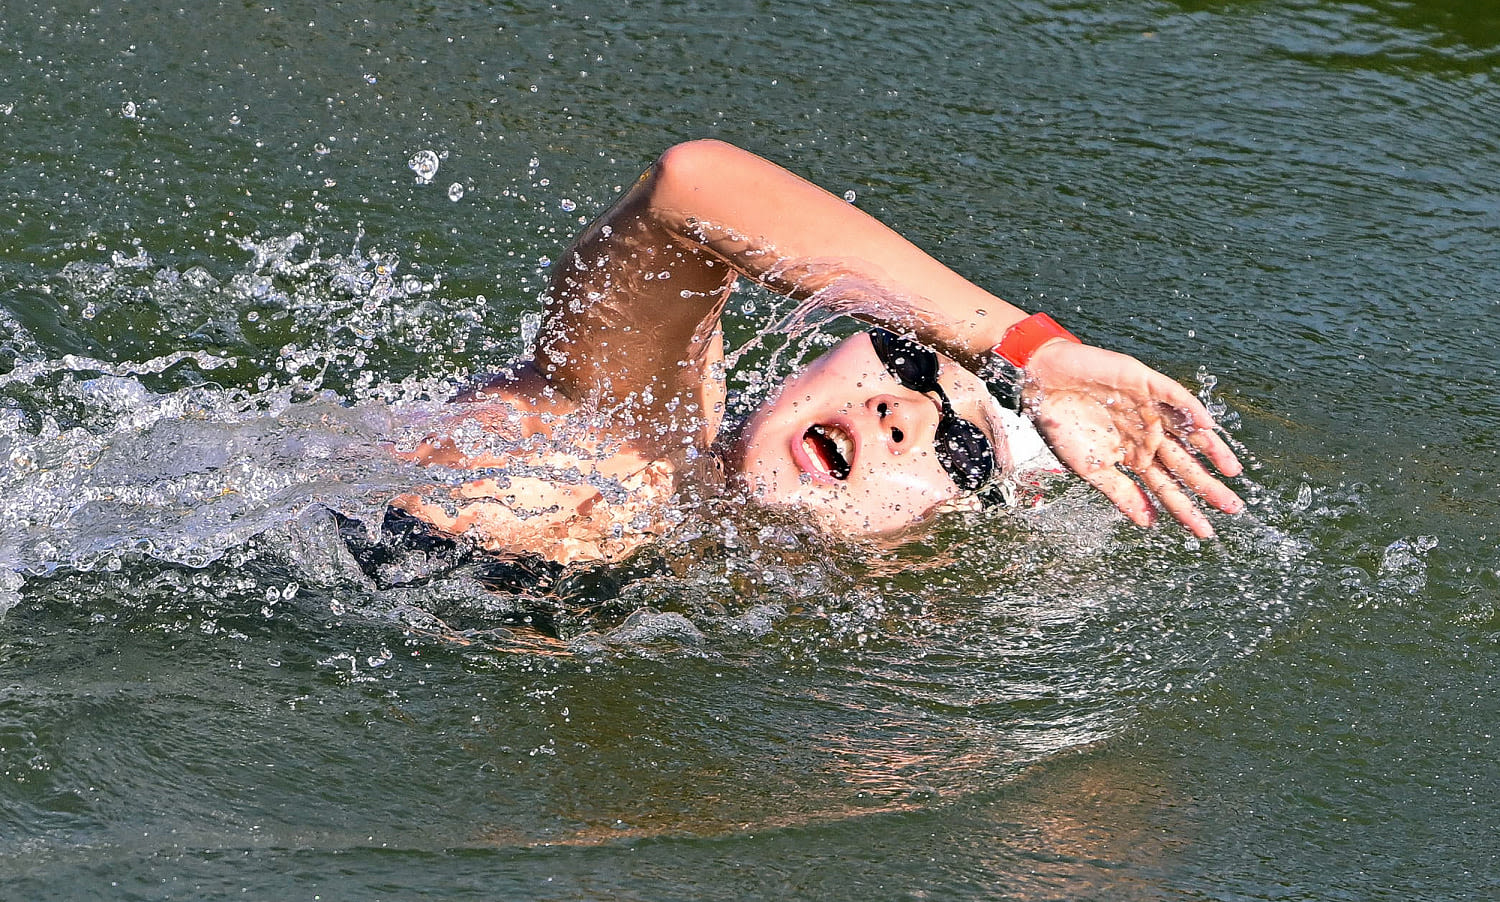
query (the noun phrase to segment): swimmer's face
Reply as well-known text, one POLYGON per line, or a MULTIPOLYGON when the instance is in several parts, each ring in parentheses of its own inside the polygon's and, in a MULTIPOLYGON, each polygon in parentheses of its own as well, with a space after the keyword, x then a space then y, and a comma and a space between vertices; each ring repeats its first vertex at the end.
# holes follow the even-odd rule
MULTIPOLYGON (((897 531, 927 518, 938 507, 964 494, 939 462, 934 439, 942 411, 938 399, 903 386, 877 357, 868 333, 847 338, 783 385, 779 393, 758 409, 744 426, 728 459, 752 497, 761 503, 806 508, 829 528, 841 534, 877 534, 897 531)), ((958 416, 981 428, 996 450, 999 466, 1009 465, 1002 430, 992 428, 986 412, 990 403, 984 381, 941 354, 938 378, 958 416)))

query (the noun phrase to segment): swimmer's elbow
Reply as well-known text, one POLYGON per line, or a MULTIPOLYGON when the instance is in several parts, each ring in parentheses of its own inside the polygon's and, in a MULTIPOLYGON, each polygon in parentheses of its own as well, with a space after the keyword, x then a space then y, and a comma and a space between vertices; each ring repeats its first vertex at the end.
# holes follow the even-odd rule
POLYGON ((751 154, 723 141, 712 139, 697 139, 672 146, 660 155, 653 166, 651 174, 654 181, 654 194, 669 205, 680 208, 695 199, 701 199, 724 183, 726 177, 743 168, 747 160, 755 159, 751 154))
POLYGON ((730 157, 746 156, 746 152, 724 141, 711 138, 702 138, 679 143, 669 148, 658 157, 655 165, 659 172, 676 177, 688 177, 714 171, 723 166, 730 157))

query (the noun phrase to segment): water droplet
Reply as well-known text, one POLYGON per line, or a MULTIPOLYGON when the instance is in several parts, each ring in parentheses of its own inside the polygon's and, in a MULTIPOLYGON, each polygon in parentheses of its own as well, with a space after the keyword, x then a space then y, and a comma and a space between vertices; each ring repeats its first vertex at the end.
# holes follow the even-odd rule
POLYGON ((529 348, 535 341, 539 333, 541 325, 541 314, 529 311, 521 316, 519 325, 522 345, 529 348))
POLYGON ((121 114, 126 118, 136 118, 137 114, 137 107, 135 103, 131 101, 125 101, 121 107, 121 114))
POLYGON ((564 199, 560 201, 560 208, 566 212, 573 212, 576 208, 576 203, 570 199, 564 199))
POLYGON ((10 102, 6 102, 4 103, 0 103, 0 115, 10 115, 14 109, 14 104, 10 102))
POLYGON ((126 256, 122 251, 114 251, 111 255, 111 262, 115 267, 120 269, 143 270, 151 266, 151 259, 142 248, 137 247, 133 256, 126 256))
POLYGON ((321 156, 326 155, 330 152, 330 148, 325 144, 321 142, 317 142, 313 148, 315 153, 321 156))
POLYGON ((437 154, 431 150, 425 149, 419 151, 412 155, 408 162, 408 166, 416 175, 419 183, 425 184, 430 183, 440 167, 440 160, 437 154))
POLYGON ((465 193, 465 188, 461 183, 455 182, 448 187, 447 195, 450 201, 456 202, 461 200, 465 193))
POLYGON ((843 197, 846 202, 854 203, 856 199, 856 193, 852 188, 844 193, 843 197))

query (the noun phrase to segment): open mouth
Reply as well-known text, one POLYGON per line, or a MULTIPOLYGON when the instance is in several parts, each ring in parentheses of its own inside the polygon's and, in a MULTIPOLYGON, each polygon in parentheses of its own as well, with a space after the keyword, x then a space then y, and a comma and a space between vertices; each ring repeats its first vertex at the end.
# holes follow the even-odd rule
POLYGON ((838 426, 818 424, 808 428, 803 437, 803 447, 814 464, 836 479, 845 480, 849 476, 854 447, 852 439, 847 432, 838 426))

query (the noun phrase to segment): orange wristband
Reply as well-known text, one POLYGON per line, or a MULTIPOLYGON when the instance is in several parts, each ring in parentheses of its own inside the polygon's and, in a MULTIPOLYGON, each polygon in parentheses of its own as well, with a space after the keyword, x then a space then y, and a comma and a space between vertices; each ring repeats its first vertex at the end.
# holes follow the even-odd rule
POLYGON ((1039 348, 1053 338, 1060 338, 1077 343, 1082 343, 1079 339, 1061 326, 1045 313, 1035 313, 1014 324, 1005 332, 1000 343, 991 351, 1018 369, 1024 369, 1039 348))

